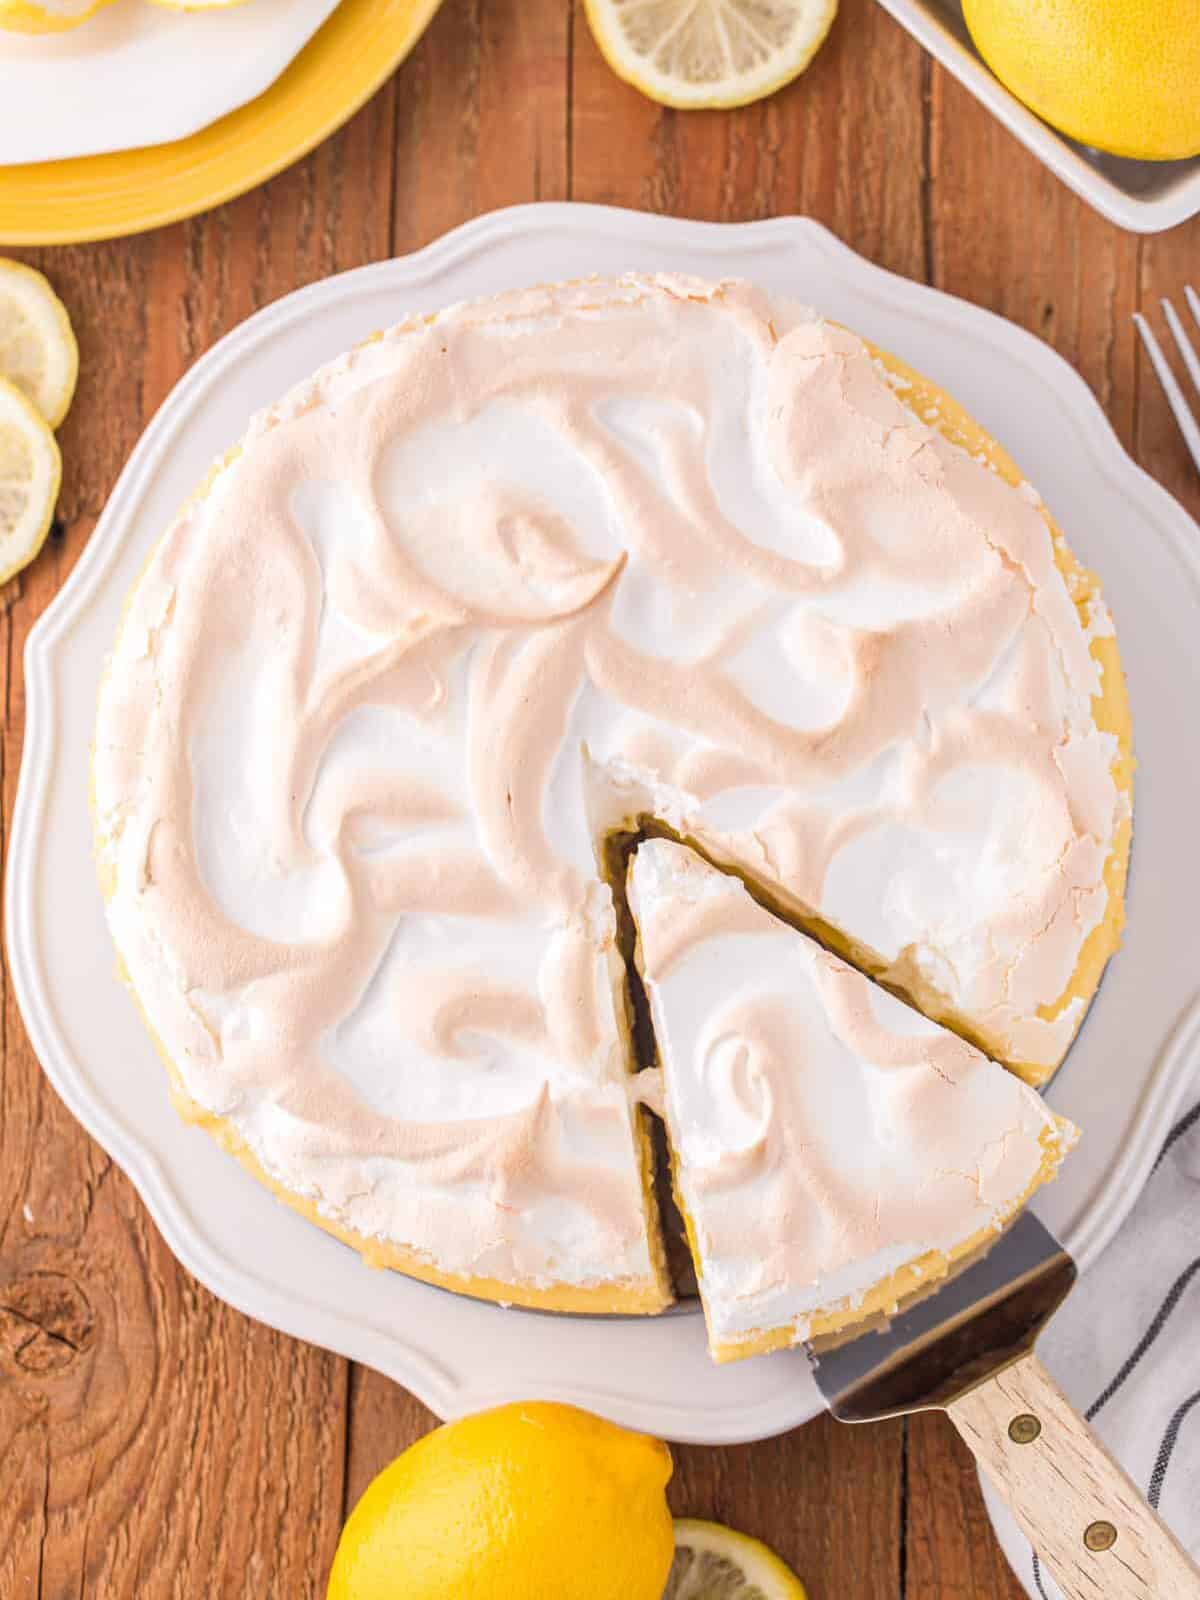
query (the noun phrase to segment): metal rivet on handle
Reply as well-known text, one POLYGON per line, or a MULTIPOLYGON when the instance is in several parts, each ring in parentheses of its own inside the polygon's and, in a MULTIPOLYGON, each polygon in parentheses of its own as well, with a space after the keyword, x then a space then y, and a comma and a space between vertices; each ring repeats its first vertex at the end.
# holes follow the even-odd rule
POLYGON ((1084 1544, 1090 1551, 1097 1552, 1107 1551, 1116 1543, 1117 1531, 1112 1523, 1104 1520, 1097 1520, 1086 1528, 1083 1536, 1084 1544))
POLYGON ((1008 1427, 1009 1438, 1016 1444, 1023 1445, 1033 1442, 1039 1435, 1041 1431, 1041 1422, 1035 1415, 1028 1413, 1022 1413, 1013 1418, 1008 1427))

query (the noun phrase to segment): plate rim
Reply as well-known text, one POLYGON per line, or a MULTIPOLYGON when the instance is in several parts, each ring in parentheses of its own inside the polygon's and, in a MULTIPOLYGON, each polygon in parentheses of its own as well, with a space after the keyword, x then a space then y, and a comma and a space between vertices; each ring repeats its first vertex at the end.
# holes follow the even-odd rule
MULTIPOLYGON (((70 577, 31 630, 24 651, 27 715, 4 890, 8 953, 15 995, 35 1053, 51 1083, 73 1114, 126 1171, 173 1254, 212 1292, 258 1320, 386 1372, 445 1417, 510 1396, 496 1382, 454 1373, 425 1352, 271 1284, 215 1250, 195 1226, 156 1152, 93 1096, 58 1028, 34 950, 22 931, 33 927, 36 848, 57 741, 55 647, 97 595, 123 543, 122 516, 157 470, 200 389, 218 381, 225 364, 308 313, 313 304, 387 279, 397 262, 368 265, 303 287, 253 315, 223 337, 176 384, 135 446, 70 577)), ((720 256, 743 241, 804 239, 836 260, 867 299, 891 299, 902 284, 909 316, 966 318, 982 342, 1020 357, 1041 380, 1070 395, 1066 411, 1093 466, 1126 498, 1136 497, 1144 517, 1148 500, 1162 531, 1174 540, 1200 586, 1200 554, 1190 516, 1123 451, 1103 411, 1081 378, 1041 341, 997 316, 867 262, 812 219, 791 217, 739 224, 700 223, 556 201, 484 214, 405 258, 405 287, 414 288, 500 236, 563 230, 616 230, 623 242, 639 235, 660 242, 669 234, 720 256)), ((1180 1020, 1140 1098, 1133 1124, 1137 1132, 1068 1241, 1084 1266, 1101 1251, 1136 1199, 1191 1076, 1182 1069, 1200 1057, 1200 999, 1180 1020)), ((548 1385, 542 1396, 591 1403, 630 1424, 673 1437, 711 1443, 745 1441, 783 1431, 815 1414, 812 1402, 781 1409, 779 1399, 699 1414, 664 1398, 617 1394, 576 1383, 548 1385)))
POLYGON ((185 138, 141 148, 59 160, 0 166, 0 245, 27 247, 86 243, 133 235, 206 212, 268 181, 332 135, 371 98, 411 52, 439 8, 442 0, 342 0, 265 91, 185 138))

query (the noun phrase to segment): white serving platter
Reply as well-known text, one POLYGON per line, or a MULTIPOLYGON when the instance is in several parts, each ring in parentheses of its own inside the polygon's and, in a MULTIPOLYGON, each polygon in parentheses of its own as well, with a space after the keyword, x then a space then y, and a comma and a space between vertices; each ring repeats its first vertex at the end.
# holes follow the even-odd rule
POLYGON ((879 0, 883 6, 1031 151, 1071 188, 1108 219, 1138 234, 1159 232, 1179 224, 1200 211, 1200 156, 1172 162, 1147 162, 1108 155, 1089 148, 1058 133, 1009 92, 991 72, 973 47, 959 0, 879 0))
POLYGON ((1104 576, 1130 677, 1140 760, 1128 936, 1049 1099, 1085 1128, 1085 1138, 1040 1209, 1086 1267, 1131 1206, 1200 1053, 1200 974, 1194 933, 1200 874, 1193 834, 1200 769, 1193 711, 1200 697, 1200 532, 1177 504, 1124 454, 1088 388, 1047 346, 991 314, 871 266, 811 221, 784 219, 733 226, 684 222, 595 207, 549 204, 502 211, 478 219, 412 256, 358 270, 296 292, 252 317, 198 362, 167 399, 132 455, 70 580, 31 634, 26 651, 27 731, 10 847, 6 907, 11 975, 32 1042, 57 1092, 133 1180, 178 1260, 212 1290, 253 1317, 388 1373, 445 1417, 511 1398, 538 1396, 572 1401, 669 1438, 717 1443, 764 1437, 804 1421, 819 1408, 804 1356, 794 1351, 718 1369, 708 1362, 700 1316, 690 1310, 659 1319, 567 1319, 484 1305, 369 1267, 269 1195, 205 1135, 180 1123, 169 1106, 163 1071, 115 971, 91 858, 87 781, 96 687, 125 596, 157 538, 215 457, 239 437, 249 415, 328 358, 405 314, 531 282, 636 268, 741 276, 813 304, 920 367, 959 397, 1014 454, 1067 527, 1075 550, 1104 576))
POLYGON ((255 0, 206 13, 189 13, 138 0, 117 0, 70 32, 33 36, 0 30, 0 166, 92 156, 183 139, 256 98, 272 84, 333 12, 339 0, 255 0))

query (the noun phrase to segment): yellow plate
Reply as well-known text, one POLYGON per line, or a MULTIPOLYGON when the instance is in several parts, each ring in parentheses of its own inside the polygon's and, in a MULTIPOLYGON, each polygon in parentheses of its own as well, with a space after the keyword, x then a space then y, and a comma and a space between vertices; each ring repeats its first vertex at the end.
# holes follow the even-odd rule
POLYGON ((347 120, 379 87, 413 48, 441 0, 343 0, 331 17, 273 85, 254 101, 185 139, 144 149, 61 161, 0 167, 0 245, 35 245, 74 243, 135 233, 197 214, 250 189, 300 158, 347 120))

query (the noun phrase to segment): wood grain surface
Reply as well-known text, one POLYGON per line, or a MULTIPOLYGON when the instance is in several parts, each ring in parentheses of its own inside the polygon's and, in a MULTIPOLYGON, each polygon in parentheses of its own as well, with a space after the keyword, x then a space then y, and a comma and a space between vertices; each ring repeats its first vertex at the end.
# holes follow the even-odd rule
MULTIPOLYGON (((1200 274, 1200 220, 1151 240, 1125 235, 1089 211, 1029 156, 871 0, 845 0, 830 40, 803 79, 767 103, 735 113, 677 113, 655 107, 610 75, 571 0, 447 0, 424 40, 393 81, 335 138, 267 186, 202 218, 128 241, 19 254, 51 275, 81 337, 79 396, 61 433, 66 472, 56 531, 34 566, 0 593, 0 848, 15 794, 23 725, 22 647, 31 625, 72 569, 129 449, 171 386, 210 344, 255 308, 312 279, 415 247, 481 210, 525 200, 570 198, 729 221, 802 211, 819 219, 870 259, 998 310, 1046 339, 1084 374, 1134 455, 1197 514, 1200 486, 1135 342, 1129 314, 1200 274)), ((259 1327, 206 1294, 173 1262, 125 1178, 75 1124, 40 1075, 2 968, 0 975, 0 1600, 320 1597, 343 1515, 375 1470, 434 1423, 421 1404, 376 1375, 259 1327)), ((1020 1594, 991 1536, 968 1454, 942 1416, 854 1430, 823 1420, 778 1440, 730 1449, 678 1448, 671 1500, 678 1511, 726 1520, 766 1539, 797 1567, 815 1600, 1016 1600, 1020 1594)))

